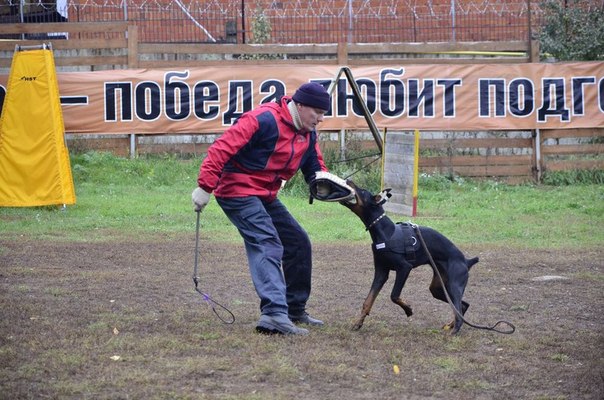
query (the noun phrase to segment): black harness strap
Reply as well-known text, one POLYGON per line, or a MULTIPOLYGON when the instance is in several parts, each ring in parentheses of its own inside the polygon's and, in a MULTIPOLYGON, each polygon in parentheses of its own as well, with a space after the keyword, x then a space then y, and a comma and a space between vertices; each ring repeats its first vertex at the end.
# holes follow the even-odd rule
POLYGON ((406 260, 410 262, 414 262, 416 258, 416 253, 419 249, 419 243, 417 239, 414 235, 413 227, 408 223, 398 222, 400 223, 396 223, 394 231, 392 235, 387 241, 380 243, 372 243, 372 250, 380 254, 389 253, 393 253, 403 255, 406 260))

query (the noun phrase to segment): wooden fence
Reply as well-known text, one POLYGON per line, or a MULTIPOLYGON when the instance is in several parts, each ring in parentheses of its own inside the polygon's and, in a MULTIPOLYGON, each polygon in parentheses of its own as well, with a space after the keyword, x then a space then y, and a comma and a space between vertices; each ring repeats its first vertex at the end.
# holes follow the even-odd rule
MULTIPOLYGON (((503 134, 498 132, 420 132, 420 154, 419 165, 421 173, 495 179, 510 183, 537 182, 545 172, 581 169, 604 169, 604 128, 557 130, 516 132, 503 134)), ((85 138, 81 135, 69 135, 68 146, 73 151, 80 152, 92 150, 109 152, 125 157, 159 154, 174 154, 187 157, 202 157, 211 143, 206 135, 174 135, 171 141, 169 136, 145 135, 108 135, 85 138)), ((362 150, 379 150, 368 132, 325 132, 320 135, 320 144, 323 150, 340 152, 344 158, 353 151, 362 150)))
MULTIPOLYGON (((512 63, 537 62, 539 58, 538 42, 532 41, 460 43, 410 43, 297 45, 191 44, 151 44, 139 42, 137 26, 127 22, 107 23, 85 23, 0 24, 0 68, 0 72, 8 73, 16 46, 28 46, 51 42, 57 70, 88 70, 150 68, 168 68, 188 66, 254 64, 275 64, 312 63, 356 66, 365 65, 436 63, 512 63)), ((604 129, 527 131, 519 136, 490 132, 474 137, 468 137, 467 133, 446 133, 438 137, 422 132, 420 144, 420 171, 430 173, 435 172, 473 177, 490 177, 513 182, 539 179, 542 172, 583 168, 604 169, 604 162, 602 158, 604 129)), ((141 135, 84 136, 68 135, 70 148, 76 151, 94 150, 107 151, 123 156, 165 153, 201 155, 208 149, 207 140, 196 139, 159 142, 141 135)), ((341 139, 321 141, 324 148, 341 148, 346 141, 341 139)), ((375 146, 371 141, 362 141, 361 147, 375 146)))
POLYGON ((397 63, 404 58, 406 64, 451 62, 452 57, 456 63, 512 63, 535 62, 539 59, 538 41, 430 43, 333 44, 267 45, 239 44, 155 44, 138 42, 138 26, 125 22, 74 23, 0 24, 0 70, 9 69, 15 45, 27 46, 51 42, 54 51, 55 63, 59 70, 64 67, 80 67, 94 70, 131 68, 170 68, 187 66, 224 65, 225 61, 235 64, 292 64, 298 63, 348 65, 352 66, 397 63))
POLYGON ((89 70, 100 69, 125 68, 135 68, 138 64, 138 31, 136 26, 124 23, 43 23, 31 24, 27 23, 11 24, 0 24, 0 69, 10 68, 13 54, 16 46, 31 46, 51 42, 53 50, 55 63, 59 71, 65 67, 82 67, 89 70))

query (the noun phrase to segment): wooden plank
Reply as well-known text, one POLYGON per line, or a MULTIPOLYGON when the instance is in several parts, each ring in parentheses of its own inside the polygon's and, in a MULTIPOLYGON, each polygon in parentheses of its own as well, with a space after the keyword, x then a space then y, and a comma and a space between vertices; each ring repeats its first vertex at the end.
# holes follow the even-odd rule
POLYGON ((384 151, 385 154, 383 162, 383 182, 386 187, 391 187, 393 195, 389 202, 384 205, 384 210, 392 212, 406 212, 408 216, 412 214, 413 198, 413 185, 414 169, 415 147, 415 135, 412 133, 398 132, 392 132, 385 136, 384 151))
POLYGON ((138 44, 139 40, 138 35, 138 29, 136 25, 128 25, 128 52, 127 56, 128 62, 128 68, 138 68, 139 57, 138 52, 138 44))
POLYGON ((506 176, 532 176, 532 167, 529 165, 518 165, 496 166, 458 166, 451 168, 445 165, 439 167, 433 166, 429 167, 427 166, 423 166, 420 158, 420 166, 423 171, 438 172, 436 173, 448 174, 452 172, 458 175, 470 177, 483 177, 506 176))
POLYGON ((5 34, 20 34, 60 32, 76 33, 77 32, 126 32, 128 26, 128 22, 70 22, 68 23, 28 23, 6 24, 0 24, 0 35, 5 34))
POLYGON ((127 47, 127 42, 126 38, 115 38, 113 39, 99 38, 93 39, 70 40, 68 41, 63 40, 59 41, 51 41, 53 50, 70 50, 77 49, 75 50, 96 49, 118 49, 127 47))
POLYGON ((532 160, 532 155, 514 155, 508 156, 502 155, 500 156, 459 156, 449 157, 445 156, 441 157, 428 157, 420 156, 419 161, 420 165, 428 167, 429 166, 442 166, 446 165, 455 166, 474 166, 497 165, 501 165, 505 166, 510 165, 530 165, 532 160))
POLYGON ((258 66, 267 65, 324 65, 331 64, 336 65, 337 61, 335 60, 227 60, 173 60, 169 61, 165 60, 139 60, 139 68, 161 68, 192 67, 215 66, 225 67, 225 63, 231 66, 240 65, 260 65, 258 66))
POLYGON ((424 139, 420 138, 420 149, 430 149, 455 148, 532 148, 532 138, 462 138, 440 139, 424 139))
POLYGON ((317 54, 321 55, 328 54, 336 55, 338 50, 337 44, 317 44, 295 45, 278 45, 280 44, 268 45, 236 44, 208 44, 186 43, 140 43, 140 53, 152 53, 201 54, 221 54, 225 55, 240 54, 317 54))
POLYGON ((557 129, 541 130, 540 132, 542 140, 553 138, 565 138, 588 137, 604 137, 604 128, 580 128, 576 129, 557 129))
POLYGON ((26 46, 37 45, 50 42, 52 46, 53 50, 72 50, 76 49, 80 50, 91 49, 108 49, 127 48, 127 40, 124 38, 109 39, 101 38, 96 39, 68 40, 38 40, 34 41, 30 40, 0 41, 0 51, 14 51, 16 45, 26 46))
POLYGON ((337 52, 337 56, 338 64, 341 65, 348 65, 349 60, 348 51, 348 47, 346 43, 339 43, 338 46, 337 52))
POLYGON ((579 144, 577 145, 549 145, 541 147, 541 151, 543 155, 559 155, 582 154, 604 154, 604 144, 579 144))
POLYGON ((489 64, 512 63, 525 63, 530 62, 528 57, 501 57, 493 58, 481 57, 463 58, 459 57, 451 58, 414 58, 410 57, 390 58, 377 58, 372 56, 372 58, 351 58, 349 54, 348 66, 372 66, 376 65, 385 66, 398 66, 398 68, 403 61, 405 65, 426 64, 446 64, 450 65, 461 64, 489 64))
POLYGON ((55 57, 55 65, 60 66, 80 66, 103 65, 127 65, 128 58, 125 54, 124 56, 96 56, 74 57, 55 57))
POLYGON ((561 171, 583 169, 604 169, 604 160, 557 160, 553 161, 548 161, 545 166, 546 171, 561 171))
POLYGON ((529 58, 528 62, 535 63, 541 62, 540 61, 540 41, 538 40, 532 40, 531 43, 527 42, 527 45, 530 45, 528 50, 529 54, 529 58))
POLYGON ((488 42, 433 42, 427 43, 423 42, 409 43, 377 43, 373 44, 361 43, 348 45, 348 50, 349 54, 362 53, 430 53, 453 52, 463 51, 468 52, 504 52, 508 51, 519 52, 524 52, 528 51, 529 46, 527 41, 504 41, 488 42))
MULTIPOLYGON (((368 58, 361 59, 357 57, 351 58, 348 53, 349 49, 357 49, 357 54, 376 54, 372 52, 384 54, 401 54, 401 49, 405 49, 409 44, 400 44, 368 45, 364 44, 350 45, 342 44, 336 45, 332 44, 320 45, 310 44, 304 45, 260 45, 238 44, 140 44, 139 49, 140 53, 149 54, 165 53, 172 54, 217 54, 222 55, 245 54, 285 54, 332 55, 338 63, 342 64, 341 60, 345 57, 349 64, 362 65, 380 65, 386 63, 400 63, 401 57, 397 59, 387 58, 368 58)), ((489 58, 473 56, 447 59, 447 63, 476 63, 477 61, 490 63, 515 62, 527 62, 529 57, 505 57, 489 58)), ((405 63, 443 63, 443 58, 410 58, 404 57, 405 63)), ((417 53, 420 48, 411 44, 412 53, 417 53)), ((248 64, 254 60, 242 60, 248 64)))

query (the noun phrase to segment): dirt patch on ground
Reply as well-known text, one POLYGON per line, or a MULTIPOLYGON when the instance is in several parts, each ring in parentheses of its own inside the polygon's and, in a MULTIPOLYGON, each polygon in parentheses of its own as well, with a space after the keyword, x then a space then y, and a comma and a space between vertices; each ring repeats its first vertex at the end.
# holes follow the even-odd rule
POLYGON ((242 245, 202 242, 200 261, 201 288, 235 313, 236 321, 231 325, 222 324, 192 285, 193 241, 188 237, 171 242, 59 243, 23 240, 0 240, 0 398, 179 398, 278 399, 381 398, 438 399, 463 398, 486 399, 604 399, 604 341, 603 250, 564 251, 475 248, 464 249, 468 256, 480 255, 481 261, 472 271, 465 298, 471 305, 466 317, 475 324, 490 325, 503 318, 516 324, 517 332, 509 336, 463 327, 459 336, 451 337, 439 329, 452 318, 448 306, 432 298, 427 289, 432 276, 429 266, 414 269, 402 294, 415 310, 410 319, 388 299, 392 282, 388 282, 361 331, 349 330, 367 293, 373 274, 369 245, 315 245, 313 291, 308 311, 327 322, 325 327, 312 329, 309 337, 268 337, 254 333, 259 305, 251 284, 242 245))

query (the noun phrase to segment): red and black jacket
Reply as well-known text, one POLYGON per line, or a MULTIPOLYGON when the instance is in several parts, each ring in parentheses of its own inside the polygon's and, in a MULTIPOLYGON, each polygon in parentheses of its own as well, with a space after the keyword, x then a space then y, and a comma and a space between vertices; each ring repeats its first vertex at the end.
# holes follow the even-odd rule
POLYGON ((307 182, 313 177, 315 172, 327 169, 318 145, 316 131, 306 132, 296 130, 287 104, 292 98, 284 96, 279 104, 274 102, 266 103, 244 114, 209 147, 207 156, 201 165, 197 184, 208 193, 214 192, 215 197, 234 197, 257 196, 269 201, 275 198, 284 180, 291 179, 300 168, 307 182))

